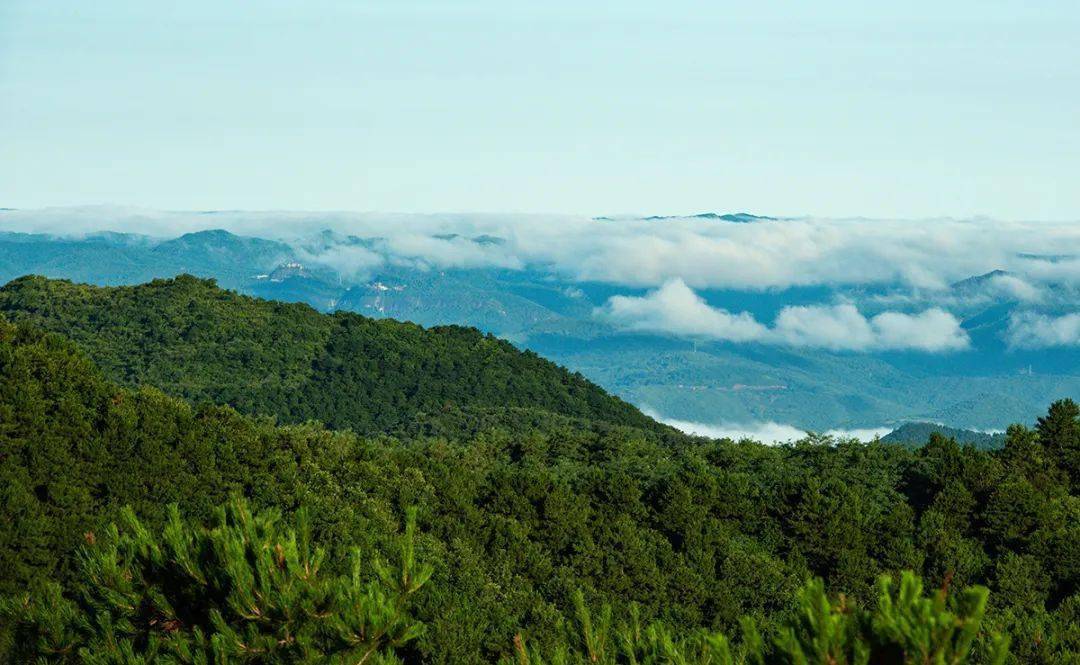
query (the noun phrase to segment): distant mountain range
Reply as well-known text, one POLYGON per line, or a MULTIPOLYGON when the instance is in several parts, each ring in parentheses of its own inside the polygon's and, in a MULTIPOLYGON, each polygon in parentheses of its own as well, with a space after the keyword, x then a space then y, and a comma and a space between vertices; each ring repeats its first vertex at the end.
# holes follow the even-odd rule
MULTIPOLYGON (((74 238, 40 234, 0 233, 0 284, 29 273, 101 285, 135 284, 183 273, 216 279, 221 286, 269 300, 306 303, 321 312, 354 311, 371 317, 407 320, 427 326, 454 324, 478 327, 575 370, 631 403, 672 420, 705 423, 777 422, 808 430, 879 428, 917 420, 976 430, 1001 429, 1013 422, 1029 422, 1057 397, 1080 397, 1080 347, 1012 348, 1009 339, 1011 321, 1017 312, 1069 313, 1080 300, 1070 284, 1049 285, 1038 303, 1024 299, 1010 273, 996 270, 961 280, 933 297, 945 300, 971 342, 968 350, 942 354, 884 350, 855 353, 816 348, 690 339, 669 334, 621 329, 595 314, 613 296, 641 297, 648 289, 572 279, 551 266, 437 267, 385 256, 385 240, 323 231, 286 241, 243 236, 221 230, 207 230, 164 239, 124 233, 100 233, 74 238), (354 266, 380 251, 383 259, 366 270, 354 266), (347 270, 338 259, 344 256, 353 262, 347 270)), ((813 286, 770 290, 706 289, 697 292, 710 306, 771 321, 784 306, 855 301, 868 316, 899 305, 921 310, 938 302, 885 285, 841 287, 813 286)), ((432 238, 459 251, 497 251, 507 239, 489 233, 432 238)), ((698 216, 726 223, 751 223, 769 218, 753 215, 704 213, 698 216)))
POLYGON ((679 219, 687 219, 710 220, 738 223, 750 223, 760 221, 776 220, 781 218, 756 215, 744 212, 734 213, 723 213, 708 212, 689 215, 654 215, 639 217, 607 216, 597 217, 593 219, 604 221, 611 221, 621 219, 633 219, 649 221, 657 221, 679 219))

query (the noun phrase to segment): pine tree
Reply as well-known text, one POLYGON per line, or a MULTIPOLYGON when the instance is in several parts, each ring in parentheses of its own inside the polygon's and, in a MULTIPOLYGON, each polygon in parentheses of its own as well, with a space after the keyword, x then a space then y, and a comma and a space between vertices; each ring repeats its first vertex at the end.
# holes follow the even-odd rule
POLYGON ((1058 460, 1058 465, 1068 472, 1074 488, 1080 486, 1080 405, 1070 399, 1062 399, 1050 405, 1047 415, 1038 419, 1036 429, 1043 445, 1058 460))
POLYGON ((580 592, 575 595, 577 620, 563 645, 547 652, 529 648, 520 634, 515 641, 516 665, 733 665, 740 662, 756 665, 866 665, 884 663, 900 665, 959 665, 974 662, 1002 665, 1008 653, 1008 640, 999 636, 982 634, 981 629, 989 591, 982 587, 972 587, 950 598, 943 587, 928 597, 924 595, 922 581, 911 572, 903 573, 897 588, 889 575, 879 578, 877 605, 871 610, 863 610, 843 597, 830 602, 821 579, 809 581, 800 593, 797 611, 769 641, 763 638, 754 621, 744 618, 742 642, 734 649, 723 634, 701 630, 678 636, 659 621, 642 628, 636 610, 631 610, 629 620, 612 629, 610 606, 603 608, 597 620, 592 617, 580 592))
POLYGON ((46 583, 0 606, 4 619, 15 623, 17 657, 22 662, 79 662, 95 664, 188 663, 195 665, 233 663, 372 663, 392 661, 394 649, 416 638, 424 627, 409 617, 408 601, 427 581, 433 569, 415 562, 415 515, 410 511, 396 567, 376 561, 374 580, 364 580, 362 552, 354 551, 352 575, 321 575, 325 552, 312 543, 309 516, 303 509, 297 512, 294 528, 286 527, 277 511, 253 514, 245 501, 237 499, 218 510, 214 527, 204 528, 185 523, 174 505, 162 533, 154 535, 126 508, 121 529, 113 524, 101 538, 89 532, 79 560, 80 575, 75 589, 65 594, 56 583, 46 583))

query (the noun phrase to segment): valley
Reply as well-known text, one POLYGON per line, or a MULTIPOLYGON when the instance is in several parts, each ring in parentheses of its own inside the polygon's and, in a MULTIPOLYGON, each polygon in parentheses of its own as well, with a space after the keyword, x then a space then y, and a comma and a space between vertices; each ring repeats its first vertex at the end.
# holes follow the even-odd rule
MULTIPOLYGON (((614 298, 646 299, 649 289, 572 278, 543 263, 500 268, 499 263, 516 262, 500 236, 434 233, 421 239, 431 251, 478 252, 489 267, 439 266, 416 259, 395 258, 385 238, 352 236, 327 230, 308 230, 285 241, 242 236, 219 230, 202 231, 164 240, 134 234, 102 233, 79 239, 36 234, 0 233, 0 282, 27 273, 96 284, 131 284, 184 273, 215 279, 220 286, 271 300, 306 303, 319 311, 350 311, 373 317, 411 321, 424 326, 460 325, 477 327, 578 372, 627 401, 669 420, 711 424, 773 422, 808 431, 897 427, 906 422, 935 422, 954 427, 987 430, 1029 420, 1057 396, 1080 398, 1080 346, 1031 347, 1010 343, 1010 322, 1019 316, 1069 316, 1080 297, 1068 281, 1046 283, 1036 302, 1015 293, 1020 277, 997 269, 957 281, 943 291, 919 294, 896 284, 753 290, 701 290, 702 306, 769 320, 786 307, 813 307, 820 302, 853 301, 872 311, 900 299, 947 303, 965 340, 965 348, 949 353, 886 349, 866 351, 725 340, 658 330, 625 329, 604 310, 614 298)), ((732 222, 715 215, 705 223, 751 225, 767 219, 750 216, 732 222)), ((678 223, 668 218, 655 218, 650 224, 678 223)))

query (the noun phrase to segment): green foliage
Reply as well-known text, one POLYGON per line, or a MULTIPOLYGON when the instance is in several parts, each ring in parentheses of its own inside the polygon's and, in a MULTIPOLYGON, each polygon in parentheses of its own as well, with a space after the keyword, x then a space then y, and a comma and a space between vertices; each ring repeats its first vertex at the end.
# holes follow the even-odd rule
POLYGON ((145 663, 372 663, 385 661, 397 648, 419 637, 423 627, 407 614, 408 599, 430 579, 431 567, 418 565, 413 552, 415 513, 409 516, 397 567, 376 561, 374 581, 362 575, 362 552, 354 551, 352 575, 329 576, 322 571, 326 552, 313 543, 307 511, 297 511, 295 528, 286 528, 276 510, 253 514, 245 500, 235 500, 217 511, 213 528, 194 527, 183 520, 174 504, 161 534, 152 534, 129 509, 123 511, 123 530, 112 524, 100 539, 88 531, 72 588, 62 590, 57 583, 46 583, 0 604, 0 614, 15 626, 13 659, 20 662, 145 663))
POLYGON ((922 445, 935 433, 953 439, 962 444, 968 444, 980 449, 997 449, 1003 446, 1006 436, 1002 433, 991 433, 947 427, 936 423, 920 422, 909 422, 902 425, 881 438, 882 442, 909 445, 922 445))
MULTIPOLYGON (((129 508, 122 511, 123 529, 111 524, 101 537, 87 531, 73 585, 42 582, 21 595, 0 600, 0 616, 11 628, 15 642, 7 657, 17 662, 135 665, 154 663, 400 663, 394 652, 423 634, 423 626, 407 612, 411 597, 426 585, 434 569, 416 562, 415 512, 409 510, 396 567, 375 560, 373 577, 362 575, 362 553, 353 551, 351 574, 335 576, 324 573, 325 551, 313 542, 310 516, 304 508, 296 512, 294 528, 285 526, 278 511, 252 512, 246 500, 234 499, 217 511, 211 528, 186 523, 175 505, 169 507, 167 521, 159 534, 152 533, 129 508)), ((731 665, 737 663, 848 665, 883 663, 959 665, 970 661, 977 640, 981 638, 987 664, 1000 665, 1007 655, 1007 638, 979 633, 989 592, 978 586, 962 592, 948 608, 944 589, 926 599, 920 578, 905 572, 895 594, 889 576, 880 578, 877 606, 872 612, 850 605, 844 597, 830 603, 821 580, 813 580, 802 589, 795 613, 780 626, 777 636, 767 646, 752 619, 743 619, 743 640, 735 651, 723 633, 696 629, 681 634, 656 620, 643 627, 637 605, 631 606, 628 620, 614 627, 610 604, 594 616, 579 589, 573 593, 574 618, 561 639, 544 651, 530 648, 519 633, 514 640, 515 657, 502 659, 508 665, 632 664, 731 665)))
POLYGON ((1069 475, 1074 489, 1080 487, 1080 407, 1072 399, 1066 399, 1055 402, 1051 405, 1046 416, 1039 418, 1036 429, 1042 442, 1049 454, 1055 458, 1059 466, 1069 475))
MULTIPOLYGON (((798 615, 798 588, 816 576, 850 608, 874 606, 881 595, 875 580, 910 568, 932 587, 981 585, 994 590, 982 624, 1012 638, 1013 662, 1057 663, 1080 659, 1080 498, 1068 465, 1076 416, 1060 405, 1034 429, 1011 427, 1001 451, 980 451, 935 435, 919 450, 882 444, 808 443, 779 447, 694 439, 569 411, 554 413, 528 404, 479 407, 457 403, 427 413, 394 406, 393 418, 417 415, 390 428, 396 437, 330 431, 316 423, 285 425, 211 404, 192 406, 149 386, 125 387, 113 377, 132 370, 125 383, 160 381, 180 395, 189 390, 205 397, 220 378, 239 406, 260 403, 271 384, 297 404, 313 398, 280 361, 300 347, 271 348, 279 326, 297 325, 288 335, 306 339, 302 319, 275 318, 270 309, 189 279, 157 284, 159 304, 142 292, 108 291, 120 310, 146 317, 123 338, 100 292, 31 281, 3 296, 19 295, 25 318, 71 321, 80 345, 28 326, 0 325, 0 594, 23 595, 48 580, 61 584, 69 601, 83 570, 79 552, 89 531, 107 546, 110 522, 129 524, 124 505, 154 534, 170 524, 169 504, 194 523, 209 524, 232 495, 244 496, 256 511, 276 510, 291 521, 301 505, 310 507, 310 539, 325 548, 324 575, 348 578, 350 552, 392 552, 399 540, 399 514, 417 506, 417 550, 433 565, 430 581, 413 599, 411 616, 428 628, 397 652, 407 662, 479 663, 510 656, 518 631, 545 660, 579 643, 562 638, 563 626, 582 622, 577 590, 600 606, 638 604, 636 622, 610 620, 612 637, 602 638, 603 614, 590 618, 592 647, 619 654, 630 634, 640 663, 649 654, 723 652, 702 636, 736 635, 743 617, 750 617, 769 649, 798 615), (245 339, 276 360, 255 372, 224 351, 245 339), (174 337, 190 306, 206 329, 174 337), (93 350, 110 371, 107 378, 83 353, 93 350), (145 344, 165 359, 133 351, 145 344), (102 297, 90 310, 77 301, 102 297), (201 334, 223 341, 201 346, 201 334), (68 299, 48 290, 71 288, 68 299), (622 626, 638 627, 617 638, 622 626)), ((58 609, 53 634, 61 644, 72 625, 58 609)), ((460 349, 466 366, 497 342, 460 349)), ((0 662, 12 645, 11 626, 0 626, 0 662)), ((976 640, 975 662, 987 660, 983 641, 976 640)), ((370 373, 371 390, 377 394, 382 368, 370 373)), ((529 364, 514 367, 528 385, 529 364)), ((729 651, 736 656, 746 643, 735 640, 729 651)), ((955 604, 945 608, 958 617, 967 611, 955 604)), ((376 394, 373 408, 392 408, 376 394)))
MULTIPOLYGON (((952 599, 953 609, 948 609, 945 589, 940 590, 931 597, 924 597, 921 579, 906 571, 901 577, 899 588, 894 591, 892 577, 882 576, 878 581, 878 597, 876 607, 871 612, 851 606, 843 595, 836 603, 830 603, 821 580, 812 581, 802 592, 796 620, 789 626, 782 628, 775 640, 772 653, 749 653, 750 660, 764 664, 833 663, 838 665, 874 663, 901 663, 915 665, 922 663, 966 663, 971 659, 985 611, 989 591, 983 587, 971 587, 952 599)), ((1007 655, 1008 639, 997 635, 984 636, 983 662, 1003 663, 1007 655)), ((756 637, 746 640, 751 649, 760 648, 761 638, 756 637)), ((756 629, 747 621, 746 632, 755 636, 756 629)))
POLYGON ((247 414, 273 416, 284 422, 297 423, 315 419, 335 428, 367 432, 391 431, 434 416, 447 409, 489 410, 517 407, 658 431, 668 430, 582 377, 476 329, 453 326, 425 329, 410 323, 371 319, 352 313, 321 314, 305 305, 258 300, 218 288, 213 281, 184 276, 131 287, 97 287, 35 277, 19 278, 0 288, 0 313, 11 320, 62 333, 77 343, 111 379, 129 386, 152 385, 167 393, 193 401, 229 405, 247 414))
POLYGON ((612 628, 610 606, 604 606, 598 618, 593 619, 580 594, 575 595, 576 619, 565 641, 546 653, 529 648, 520 636, 515 640, 516 662, 520 665, 571 665, 593 663, 604 665, 733 665, 738 662, 765 665, 863 665, 874 663, 957 665, 975 660, 1000 665, 1008 656, 1008 638, 980 631, 989 592, 983 587, 971 587, 950 600, 943 589, 929 597, 924 596, 921 578, 905 571, 895 592, 890 575, 879 578, 877 605, 871 610, 864 610, 841 596, 837 602, 830 602, 820 579, 810 581, 800 592, 798 606, 771 641, 764 640, 752 619, 744 618, 742 641, 734 646, 723 633, 700 630, 678 637, 660 621, 642 628, 636 608, 631 608, 629 620, 612 628))

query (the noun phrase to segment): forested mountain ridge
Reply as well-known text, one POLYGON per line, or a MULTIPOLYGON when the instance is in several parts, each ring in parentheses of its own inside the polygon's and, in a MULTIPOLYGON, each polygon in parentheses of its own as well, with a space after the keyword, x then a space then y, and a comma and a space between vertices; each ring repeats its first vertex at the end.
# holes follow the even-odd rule
MULTIPOLYGON (((929 308, 943 308, 960 322, 959 338, 969 337, 970 346, 947 353, 870 349, 847 351, 805 346, 710 339, 711 328, 692 339, 679 331, 643 330, 639 319, 615 320, 607 316, 612 299, 656 308, 657 277, 640 284, 633 280, 578 274, 579 260, 539 261, 518 242, 529 229, 512 225, 480 234, 449 222, 446 229, 394 224, 343 223, 323 215, 282 215, 254 213, 161 214, 156 236, 111 232, 107 229, 155 230, 150 218, 124 219, 125 211, 66 211, 49 213, 63 219, 89 213, 88 236, 0 232, 0 283, 30 274, 103 285, 133 285, 186 273, 216 280, 220 286, 270 300, 307 303, 319 311, 352 311, 374 318, 392 318, 431 326, 455 324, 490 332, 582 374, 609 392, 666 420, 717 426, 736 423, 748 428, 771 421, 801 431, 878 429, 904 422, 931 422, 973 430, 1002 430, 1013 422, 1031 422, 1052 401, 1066 396, 1080 401, 1080 351, 1068 325, 1080 293, 1070 279, 1050 278, 1074 255, 1021 253, 986 257, 977 267, 950 270, 947 256, 927 269, 942 270, 940 289, 919 289, 894 278, 848 285, 837 283, 762 289, 729 284, 690 289, 714 309, 745 314, 766 325, 789 307, 810 307, 828 314, 829 303, 850 302, 867 318, 888 310, 912 316, 929 308), (1019 332, 1056 319, 1063 327, 1063 343, 1046 345, 1019 332), (205 229, 176 237, 176 228, 205 229)), ((746 225, 717 220, 721 216, 644 222, 626 238, 632 245, 652 233, 694 228, 706 238, 717 230, 787 228, 791 223, 758 219, 746 225)), ((619 237, 624 222, 591 222, 596 240, 619 237)), ((0 212, 0 228, 41 228, 16 221, 35 212, 0 212)), ((841 224, 836 239, 859 236, 841 224)), ((644 253, 639 266, 647 273, 655 267, 644 253)), ((682 272, 681 261, 670 261, 664 270, 682 272)), ((618 251, 606 263, 626 260, 618 251)))
POLYGON ((396 654, 407 662, 486 663, 511 655, 518 631, 532 650, 558 650, 573 616, 578 591, 592 608, 614 603, 621 617, 636 602, 643 620, 659 619, 684 635, 705 627, 737 635, 739 617, 749 616, 770 636, 796 617, 797 591, 808 577, 821 577, 845 616, 844 603, 872 604, 876 578, 914 569, 932 589, 986 585, 992 594, 983 629, 1011 634, 1015 662, 1068 663, 1080 656, 1080 521, 1080 414, 1071 402, 1056 403, 1034 430, 1012 427, 1002 452, 985 452, 935 436, 920 450, 880 444, 767 446, 687 439, 674 446, 659 434, 632 427, 584 427, 569 419, 488 428, 477 423, 467 437, 390 439, 331 432, 312 424, 282 427, 213 405, 194 407, 151 388, 127 389, 105 378, 73 343, 31 328, 0 323, 0 517, 10 536, 0 546, 0 593, 31 593, 43 579, 57 579, 76 598, 81 544, 106 535, 126 504, 153 530, 163 526, 170 502, 190 521, 206 524, 230 495, 245 495, 257 509, 311 509, 311 537, 328 550, 327 573, 342 573, 349 549, 387 553, 395 546, 406 507, 418 508, 417 557, 435 566, 431 581, 409 606, 427 631, 396 654))
POLYGON ((880 438, 882 442, 899 444, 920 445, 926 442, 932 434, 936 433, 942 436, 953 439, 962 444, 969 444, 982 449, 994 449, 1001 448, 1004 444, 1005 436, 1003 432, 990 433, 947 427, 936 423, 920 422, 912 422, 904 424, 880 438))
POLYGON ((245 413, 274 416, 287 423, 316 419, 334 428, 370 432, 393 431, 447 411, 522 408, 661 431, 668 430, 623 401, 609 395, 589 381, 527 351, 470 328, 447 326, 425 329, 414 324, 368 318, 352 313, 321 314, 305 305, 263 301, 218 288, 213 281, 184 276, 131 287, 97 287, 31 276, 17 279, 0 288, 0 316, 62 333, 75 341, 110 378, 128 386, 150 385, 181 398, 230 405, 245 413))

